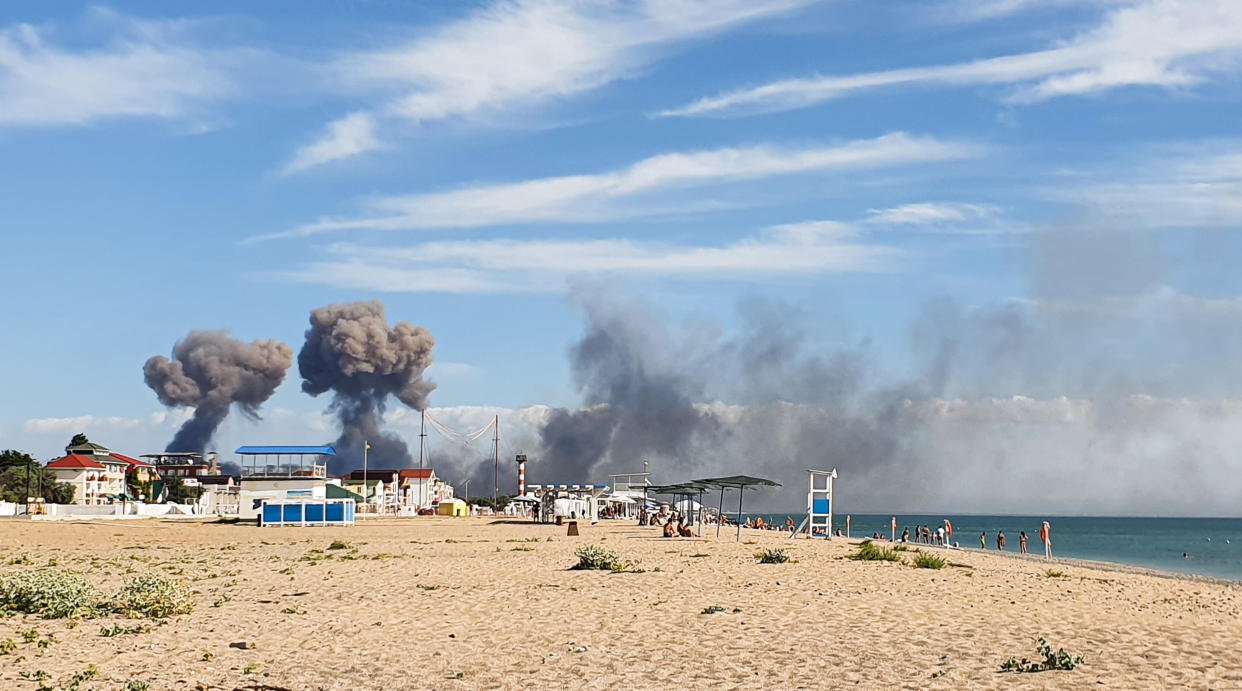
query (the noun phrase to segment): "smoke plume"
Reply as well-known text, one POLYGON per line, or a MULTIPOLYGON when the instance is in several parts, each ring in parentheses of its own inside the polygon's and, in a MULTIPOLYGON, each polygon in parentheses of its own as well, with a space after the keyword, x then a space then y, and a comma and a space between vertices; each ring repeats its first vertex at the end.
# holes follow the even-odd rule
POLYGON ((805 502, 805 468, 839 468, 842 506, 856 510, 1150 514, 1231 514, 1242 491, 1242 463, 1232 450, 1241 440, 1242 405, 1235 394, 1242 386, 1242 305, 1237 299, 1183 294, 1168 284, 1158 240, 1139 232, 1076 226, 1042 231, 1024 239, 1028 292, 1021 298, 967 307, 947 298, 926 300, 905 328, 905 340, 879 347, 866 338, 852 338, 848 320, 806 315, 777 301, 743 300, 732 332, 701 319, 675 323, 648 306, 585 290, 576 297, 586 328, 569 352, 570 369, 581 396, 581 407, 549 411, 527 471, 534 482, 604 482, 609 472, 641 472, 647 459, 655 482, 673 482, 714 475, 742 473, 770 477, 786 487, 756 493, 752 506, 788 510, 805 502))
POLYGON ((389 327, 383 305, 379 300, 329 305, 312 311, 304 345, 297 357, 303 391, 315 397, 329 391, 333 394, 331 407, 341 423, 341 434, 334 444, 337 454, 332 472, 350 469, 361 463, 364 441, 371 443, 370 460, 374 467, 407 467, 412 463, 409 451, 403 440, 381 430, 380 421, 390 395, 412 409, 423 410, 435 384, 423 379, 423 372, 432 362, 433 336, 425 329, 403 321, 389 327))
POLYGON ((230 337, 228 330, 194 330, 174 345, 171 359, 156 355, 147 360, 143 367, 145 381, 165 406, 187 406, 195 408, 193 416, 183 424, 165 450, 171 452, 203 452, 234 403, 244 415, 259 420, 259 408, 283 381, 292 360, 292 349, 285 343, 273 340, 257 340, 249 344, 230 337))

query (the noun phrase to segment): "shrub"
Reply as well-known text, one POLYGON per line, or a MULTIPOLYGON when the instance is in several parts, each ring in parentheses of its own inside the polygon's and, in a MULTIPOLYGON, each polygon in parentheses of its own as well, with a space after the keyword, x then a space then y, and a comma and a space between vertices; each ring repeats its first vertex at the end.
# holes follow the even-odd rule
POLYGON ((902 559, 901 555, 891 549, 875 545, 871 540, 865 540, 858 545, 856 552, 846 556, 852 560, 873 561, 881 561, 900 562, 902 559))
POLYGON ((349 549, 349 544, 341 540, 334 540, 328 547, 327 549, 332 550, 338 550, 349 549))
POLYGON ((1064 572, 1056 570, 1046 570, 1044 574, 1047 578, 1062 578, 1067 576, 1064 572))
POLYGON ((725 612, 725 608, 718 605, 713 605, 702 609, 701 614, 707 615, 716 613, 725 612))
POLYGON ((633 564, 620 558, 616 553, 593 546, 585 546, 578 549, 575 554, 580 561, 570 569, 574 570, 605 570, 616 573, 632 570, 633 564))
POLYGON ((116 624, 110 628, 106 627, 101 627, 100 632, 100 637, 113 637, 130 634, 136 634, 145 633, 150 631, 150 627, 146 625, 139 625, 132 627, 125 627, 120 624, 116 624))
POLYGON ((54 568, 11 573, 0 578, 0 604, 7 610, 30 614, 37 614, 47 619, 81 616, 94 614, 97 593, 79 574, 54 568))
POLYGON ((939 569, 943 569, 946 565, 946 560, 940 557, 920 551, 913 556, 913 565, 920 568, 939 569))
POLYGON ((1037 638, 1037 652, 1044 658, 1042 662, 1036 662, 1023 658, 1019 660, 1011 657, 1001 665, 1001 671, 1013 671, 1019 673, 1031 673, 1052 670, 1072 670, 1085 661, 1084 656, 1072 656, 1063 649, 1053 652, 1050 646, 1044 638, 1037 638))
POLYGON ((762 550, 755 555, 759 563, 764 564, 774 564, 785 563, 789 561, 789 557, 788 550, 783 548, 769 549, 762 550))
POLYGON ((191 613, 194 603, 190 587, 179 581, 155 574, 149 574, 136 577, 126 582, 113 601, 113 608, 119 613, 131 618, 137 618, 143 616, 150 618, 164 618, 174 615, 191 613))

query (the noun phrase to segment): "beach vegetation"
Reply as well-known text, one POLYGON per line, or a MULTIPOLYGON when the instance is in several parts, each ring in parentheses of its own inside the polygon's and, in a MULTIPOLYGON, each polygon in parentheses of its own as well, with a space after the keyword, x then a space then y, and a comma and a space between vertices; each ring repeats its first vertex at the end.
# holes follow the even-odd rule
POLYGON ((127 681, 126 685, 124 686, 123 691, 149 691, 149 683, 139 680, 132 679, 127 681))
POLYGON ((891 549, 877 545, 870 540, 865 540, 857 546, 856 552, 846 555, 848 559, 866 561, 878 561, 901 562, 902 558, 900 554, 891 549))
POLYGON ((6 655, 16 650, 18 645, 11 639, 7 638, 0 642, 0 655, 6 655))
POLYGON ((194 605, 192 589, 186 583, 155 574, 136 577, 127 581, 113 600, 113 607, 118 613, 131 618, 145 617, 155 619, 159 619, 192 612, 194 605))
POLYGON ((34 565, 34 560, 26 553, 24 552, 13 558, 8 562, 12 565, 34 565))
POLYGON ((100 630, 100 637, 113 637, 132 634, 139 634, 148 632, 151 630, 150 626, 143 624, 130 627, 125 627, 118 623, 110 627, 102 627, 100 630))
POLYGON ((788 550, 783 548, 777 548, 775 549, 768 549, 762 550, 755 555, 759 563, 764 564, 774 564, 785 563, 790 560, 788 550))
POLYGON ((922 568, 935 569, 937 570, 945 568, 947 564, 946 560, 938 556, 921 551, 917 551, 913 556, 912 562, 915 567, 922 568))
POLYGON ((617 553, 594 546, 585 546, 578 549, 574 554, 578 559, 578 563, 571 567, 571 570, 605 570, 615 573, 635 570, 632 562, 621 559, 617 553))
POLYGON ((331 542, 327 549, 330 550, 342 550, 349 549, 349 544, 342 540, 337 539, 331 542))
POLYGON ((951 567, 967 569, 973 569, 973 566, 969 564, 953 562, 948 562, 947 565, 951 567))
POLYGON ((99 674, 94 664, 88 664, 87 669, 81 672, 77 672, 71 675, 65 687, 66 691, 78 691, 82 683, 92 680, 99 674))
POLYGON ((1061 571, 1057 570, 1053 570, 1049 569, 1044 572, 1045 577, 1050 578, 1063 578, 1067 576, 1067 574, 1061 571))
POLYGON ((1085 662, 1085 657, 1069 655, 1062 647, 1053 652, 1051 647, 1044 638, 1037 638, 1037 654, 1042 657, 1042 661, 1033 661, 1026 658, 1019 660, 1012 657, 1001 664, 1001 671, 1012 671, 1018 673, 1030 673, 1055 670, 1072 670, 1085 662))
POLYGON ((716 613, 726 612, 725 608, 717 605, 713 605, 703 609, 700 614, 708 615, 716 613))
POLYGON ((51 619, 93 615, 98 594, 83 577, 73 572, 57 569, 43 569, 6 574, 0 578, 0 604, 6 611, 40 615, 46 619, 51 619))
POLYGON ((894 544, 891 549, 896 552, 903 552, 912 551, 917 552, 921 550, 914 549, 912 550, 909 546, 901 544, 894 544))

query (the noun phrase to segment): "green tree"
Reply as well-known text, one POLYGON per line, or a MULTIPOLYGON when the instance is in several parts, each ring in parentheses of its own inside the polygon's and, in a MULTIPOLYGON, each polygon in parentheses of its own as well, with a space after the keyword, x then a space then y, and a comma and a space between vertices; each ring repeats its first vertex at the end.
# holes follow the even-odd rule
POLYGON ((73 447, 83 445, 89 443, 87 436, 83 433, 76 433, 72 438, 69 444, 70 447, 73 447))
POLYGON ((202 493, 202 487, 196 487, 192 488, 186 486, 182 478, 178 477, 171 477, 166 480, 167 496, 166 501, 170 503, 183 503, 190 501, 197 500, 202 493))
POLYGON ((42 496, 48 503, 70 503, 75 490, 67 483, 59 482, 55 472, 47 469, 38 463, 36 459, 28 454, 15 450, 9 449, 0 452, 0 500, 21 503, 25 502, 27 496, 42 496))

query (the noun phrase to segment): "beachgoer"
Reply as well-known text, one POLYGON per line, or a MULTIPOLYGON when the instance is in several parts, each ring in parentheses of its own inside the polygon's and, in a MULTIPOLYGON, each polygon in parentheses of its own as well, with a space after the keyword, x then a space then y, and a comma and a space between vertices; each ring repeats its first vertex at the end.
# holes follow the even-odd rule
POLYGON ((755 520, 755 527, 759 529, 765 529, 765 523, 762 517, 757 517, 755 520))
POLYGON ((795 531, 796 527, 794 522, 792 518, 787 516, 785 523, 785 528, 791 533, 795 531))
POLYGON ((1052 543, 1050 535, 1050 524, 1045 520, 1040 527, 1040 536, 1045 548, 1045 558, 1050 559, 1052 555, 1052 543))
POLYGON ((998 550, 1003 552, 1006 542, 1005 537, 1003 531, 998 531, 996 541, 998 550))
POLYGON ((844 537, 842 530, 838 528, 837 527, 835 535, 838 537, 844 537))
POLYGON ((981 549, 986 549, 986 532, 981 532, 980 541, 981 549))
POLYGON ((677 533, 672 521, 670 520, 664 524, 663 529, 663 537, 668 538, 675 537, 677 533))
POLYGON ((1027 547, 1028 537, 1024 531, 1020 531, 1020 554, 1027 554, 1027 547))
POLYGON ((683 537, 694 537, 693 532, 690 527, 688 523, 683 522, 680 526, 678 530, 679 535, 683 537))
POLYGON ((945 543, 945 532, 943 527, 938 527, 936 533, 936 538, 937 544, 943 546, 945 543))
POLYGON ((908 527, 903 530, 902 539, 902 543, 909 543, 909 536, 910 532, 908 527))

